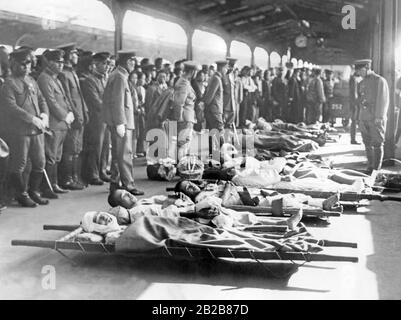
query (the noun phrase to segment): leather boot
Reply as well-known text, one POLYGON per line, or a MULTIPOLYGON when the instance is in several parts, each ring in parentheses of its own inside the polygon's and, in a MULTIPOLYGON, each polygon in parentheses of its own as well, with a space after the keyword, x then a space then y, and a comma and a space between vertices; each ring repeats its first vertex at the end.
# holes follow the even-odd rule
POLYGON ((30 186, 29 195, 33 201, 40 205, 48 205, 49 201, 42 198, 39 190, 42 182, 43 177, 43 173, 41 172, 33 172, 32 170, 30 177, 30 186))
POLYGON ((373 169, 375 170, 379 170, 382 168, 382 164, 384 155, 384 147, 382 146, 378 147, 374 147, 373 156, 374 161, 373 164, 373 169))
POLYGON ((15 198, 18 203, 23 207, 26 207, 33 208, 37 206, 37 203, 32 200, 27 193, 25 189, 25 184, 21 173, 12 173, 10 176, 10 180, 12 184, 14 187, 16 194, 15 198))
POLYGON ((53 167, 52 172, 52 176, 51 180, 53 189, 54 192, 58 194, 64 194, 69 192, 69 191, 64 189, 59 186, 58 181, 58 164, 56 163, 53 167))
POLYGON ((65 156, 67 157, 63 157, 63 162, 62 160, 63 166, 63 172, 64 174, 62 178, 63 182, 62 180, 61 186, 63 189, 70 190, 77 190, 73 187, 75 187, 72 177, 72 166, 73 168, 72 160, 72 156, 65 156))
POLYGON ((77 187, 79 187, 78 191, 79 190, 83 190, 85 187, 85 186, 80 177, 80 159, 79 155, 75 155, 73 158, 72 163, 72 177, 73 181, 77 187))
MULTIPOLYGON (((69 192, 66 190, 77 190, 74 185, 74 181, 72 181, 72 156, 67 156, 69 157, 63 158, 63 171, 64 175, 60 178, 65 180, 61 183, 61 189, 57 182, 56 185, 53 185, 54 192, 59 193, 65 193, 69 192)), ((55 177, 57 177, 57 168, 56 170, 55 177)))

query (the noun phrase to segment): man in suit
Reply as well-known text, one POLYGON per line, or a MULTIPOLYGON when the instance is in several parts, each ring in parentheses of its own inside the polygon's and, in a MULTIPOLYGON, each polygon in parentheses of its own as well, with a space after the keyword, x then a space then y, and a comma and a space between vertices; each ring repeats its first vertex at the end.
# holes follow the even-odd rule
POLYGON ((263 75, 262 86, 262 102, 263 100, 262 108, 260 108, 260 116, 264 118, 265 120, 269 121, 273 121, 272 116, 272 107, 273 109, 272 98, 271 90, 272 82, 272 75, 271 70, 265 70, 263 75))
POLYGON ((195 111, 196 94, 191 85, 191 80, 193 79, 198 68, 197 64, 191 61, 186 61, 184 64, 184 69, 183 73, 177 81, 174 87, 174 106, 181 110, 179 120, 177 125, 178 141, 178 160, 187 155, 188 147, 191 140, 194 126, 196 122, 195 111))
POLYGON ((81 190, 85 187, 82 183, 79 171, 80 167, 80 157, 83 147, 83 140, 84 128, 88 121, 88 111, 82 93, 78 76, 75 70, 78 63, 78 51, 74 43, 60 46, 57 48, 65 51, 65 61, 63 70, 58 76, 69 99, 75 119, 72 123, 67 135, 63 148, 62 167, 64 169, 61 175, 63 179, 61 186, 65 189, 70 190, 81 190))
POLYGON ((10 146, 11 153, 10 158, 10 180, 16 192, 16 199, 21 206, 26 207, 36 207, 38 204, 43 205, 50 203, 41 197, 40 191, 45 165, 45 152, 44 131, 46 131, 49 125, 49 111, 45 100, 35 80, 29 76, 31 71, 30 67, 32 63, 31 52, 27 49, 15 50, 10 56, 12 75, 6 80, 2 88, 1 95, 1 112, 4 122, 5 130, 10 146), (26 190, 26 181, 24 181, 23 174, 29 158, 31 162, 32 168, 29 179, 29 191, 26 190))
POLYGON ((359 122, 359 126, 365 146, 368 163, 367 171, 380 170, 382 165, 384 150, 384 146, 388 108, 390 103, 389 88, 386 79, 374 72, 371 68, 372 60, 368 59, 355 61, 355 70, 357 75, 363 78, 358 87, 358 100, 360 108, 359 122))
POLYGON ((313 69, 306 93, 307 107, 307 124, 314 124, 320 121, 322 114, 322 107, 326 100, 325 94, 324 93, 324 89, 323 82, 321 78, 321 69, 316 68, 313 69))
POLYGON ((295 68, 292 75, 288 82, 288 93, 289 93, 287 118, 287 122, 293 123, 297 123, 301 122, 302 116, 301 117, 302 112, 302 108, 301 106, 302 102, 301 91, 298 80, 301 69, 295 68))
POLYGON ((136 188, 133 175, 132 146, 133 130, 135 129, 134 118, 134 108, 128 80, 129 74, 135 69, 135 53, 131 51, 119 51, 118 56, 117 67, 110 75, 104 92, 103 103, 103 117, 111 132, 112 148, 112 166, 111 189, 117 189, 121 181, 122 187, 134 195, 143 195, 144 193, 136 188))
POLYGON ((276 76, 272 82, 271 92, 273 100, 273 120, 280 119, 284 121, 286 115, 288 103, 288 89, 287 80, 283 78, 284 67, 278 67, 276 70, 276 76))
POLYGON ((223 77, 223 105, 225 128, 231 128, 234 123, 237 127, 239 122, 239 107, 240 103, 239 98, 240 94, 239 93, 238 83, 235 75, 234 70, 237 59, 229 57, 227 58, 228 64, 228 68, 227 72, 223 77))
POLYGON ((227 60, 216 61, 217 70, 212 77, 206 90, 203 100, 205 104, 205 108, 206 128, 210 130, 217 129, 221 132, 224 128, 223 115, 223 76, 227 71, 227 60))
POLYGON ((52 135, 46 135, 45 140, 46 168, 52 186, 52 190, 46 187, 43 195, 47 198, 54 199, 58 198, 57 193, 66 193, 67 191, 59 187, 58 180, 58 166, 61 160, 62 156, 64 142, 67 135, 68 131, 75 119, 70 100, 57 76, 62 72, 64 65, 64 50, 49 50, 44 53, 47 65, 38 78, 38 85, 46 101, 49 111, 49 127, 52 135))
POLYGON ((106 129, 106 125, 103 120, 102 116, 103 108, 103 96, 106 84, 106 79, 110 54, 107 52, 101 52, 96 54, 92 57, 93 65, 93 70, 82 82, 82 91, 89 113, 89 121, 85 129, 85 134, 87 142, 87 178, 90 185, 103 185, 104 181, 109 182, 105 171, 101 171, 106 167, 102 163, 101 155, 106 129))
POLYGON ((327 69, 325 71, 325 77, 323 81, 324 91, 326 99, 326 101, 323 106, 323 123, 325 123, 330 122, 333 126, 335 121, 335 120, 332 115, 332 107, 334 96, 334 84, 335 86, 333 72, 334 71, 327 69))

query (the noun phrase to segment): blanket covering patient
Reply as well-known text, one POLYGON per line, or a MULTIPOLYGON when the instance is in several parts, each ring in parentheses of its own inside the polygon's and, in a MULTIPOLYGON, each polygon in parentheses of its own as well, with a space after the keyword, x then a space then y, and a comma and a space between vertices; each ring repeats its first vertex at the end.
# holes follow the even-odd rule
POLYGON ((172 204, 169 198, 158 196, 143 200, 138 200, 122 190, 117 190, 109 199, 115 206, 108 212, 87 212, 82 221, 82 227, 87 232, 93 232, 105 235, 105 243, 113 243, 117 252, 141 252, 163 247, 174 247, 178 246, 261 251, 278 251, 317 252, 322 250, 317 241, 307 231, 303 225, 299 223, 302 217, 302 211, 290 218, 260 218, 248 212, 238 212, 221 207, 221 199, 215 198, 201 201, 195 205, 186 199, 178 199, 172 204), (202 223, 195 221, 199 218, 203 219, 202 223))

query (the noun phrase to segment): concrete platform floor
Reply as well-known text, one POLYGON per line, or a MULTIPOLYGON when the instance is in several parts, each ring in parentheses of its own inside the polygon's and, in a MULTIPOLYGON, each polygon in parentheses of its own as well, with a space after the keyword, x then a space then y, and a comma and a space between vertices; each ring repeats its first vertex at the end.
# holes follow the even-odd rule
MULTIPOLYGON (((359 263, 310 263, 298 268, 291 263, 251 263, 223 261, 189 261, 149 258, 130 258, 102 255, 84 255, 80 253, 65 252, 77 262, 76 266, 55 251, 44 249, 11 246, 11 239, 55 239, 62 236, 63 232, 41 230, 44 224, 78 224, 85 211, 106 209, 107 186, 90 187, 82 192, 71 192, 47 206, 29 210, 12 206, 0 215, 0 299, 163 299, 221 299, 225 300, 242 299, 267 299, 401 299, 401 203, 373 201, 369 206, 357 212, 346 212, 341 218, 332 218, 329 225, 308 220, 310 231, 318 238, 359 243, 358 249, 327 250, 332 253, 359 256, 359 263), (49 266, 55 270, 55 289, 46 289, 46 271, 49 266)), ((357 167, 364 161, 363 146, 349 146, 349 136, 345 133, 337 144, 328 144, 318 152, 329 157, 340 167, 357 167)), ((136 175, 138 185, 146 191, 146 196, 163 193, 166 187, 173 184, 147 181, 144 167, 138 164, 136 175)))

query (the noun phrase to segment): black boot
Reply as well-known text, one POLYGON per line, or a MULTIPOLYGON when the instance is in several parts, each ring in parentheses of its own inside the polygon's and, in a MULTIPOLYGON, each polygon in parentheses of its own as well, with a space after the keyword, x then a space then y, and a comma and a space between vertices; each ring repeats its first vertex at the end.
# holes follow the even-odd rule
POLYGON ((64 160, 64 167, 66 172, 65 180, 61 186, 65 189, 73 191, 78 190, 82 190, 83 186, 78 185, 74 180, 73 178, 74 164, 73 156, 67 156, 69 157, 64 160))
POLYGON ((40 205, 48 205, 49 201, 44 199, 41 197, 39 189, 42 182, 43 174, 42 172, 36 172, 32 171, 30 177, 30 186, 29 195, 33 201, 40 205))
POLYGON ((16 193, 15 194, 15 198, 18 203, 23 207, 26 207, 33 208, 37 206, 37 203, 32 200, 27 193, 25 189, 25 184, 21 173, 12 173, 10 176, 10 181, 14 187, 16 193))
POLYGON ((58 185, 58 164, 55 164, 53 168, 52 174, 53 172, 53 176, 51 179, 52 183, 53 191, 58 194, 63 194, 68 193, 68 190, 66 190, 62 188, 58 185))
POLYGON ((79 155, 75 155, 73 158, 72 163, 72 178, 77 187, 81 188, 77 190, 82 190, 85 188, 85 184, 82 181, 80 175, 80 157, 79 155))

